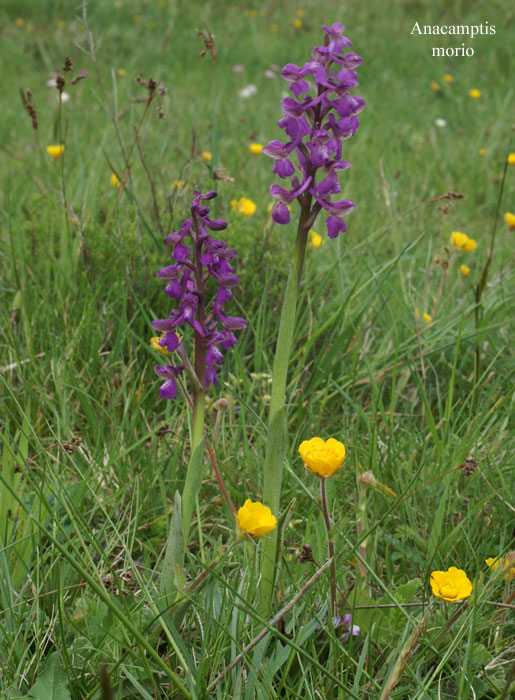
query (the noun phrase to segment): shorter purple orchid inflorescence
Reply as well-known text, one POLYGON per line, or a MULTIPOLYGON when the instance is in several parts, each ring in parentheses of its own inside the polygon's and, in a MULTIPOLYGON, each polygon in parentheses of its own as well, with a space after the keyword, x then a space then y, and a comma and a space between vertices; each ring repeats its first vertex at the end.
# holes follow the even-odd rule
MULTIPOLYGON (((191 207, 191 219, 182 222, 180 230, 167 235, 164 242, 172 247, 171 258, 173 263, 157 271, 156 276, 167 281, 164 291, 170 298, 177 300, 178 306, 171 311, 168 318, 155 320, 151 327, 164 334, 158 343, 170 353, 177 351, 183 357, 184 347, 176 329, 189 325, 193 330, 195 341, 194 371, 200 386, 217 383, 217 371, 223 360, 223 352, 238 342, 233 331, 245 328, 247 323, 243 318, 228 316, 221 309, 233 295, 233 288, 239 283, 230 262, 237 254, 235 250, 228 248, 224 242, 211 236, 210 231, 222 231, 228 224, 222 220, 209 218, 209 208, 205 203, 218 195, 214 190, 205 194, 195 191, 191 207), (207 303, 207 284, 210 277, 216 284, 214 299, 207 303)), ((154 369, 156 374, 166 380, 160 390, 160 395, 165 398, 174 399, 177 394, 176 380, 185 367, 184 361, 177 365, 157 365, 154 369)))
POLYGON ((351 167, 350 163, 342 159, 342 142, 353 136, 359 125, 357 115, 365 108, 365 101, 358 96, 349 94, 349 90, 358 85, 355 69, 362 63, 361 57, 352 52, 341 55, 352 44, 344 34, 344 26, 335 22, 329 27, 325 26, 324 45, 315 47, 312 51, 310 60, 302 67, 289 63, 283 69, 280 75, 288 82, 295 98, 287 97, 282 100, 283 117, 277 122, 289 138, 286 143, 276 140, 270 142, 262 151, 275 160, 273 172, 283 179, 292 177, 290 189, 285 189, 276 184, 271 186, 271 194, 279 200, 272 212, 273 220, 280 225, 290 222, 289 204, 296 198, 305 212, 304 222, 306 227, 310 227, 321 209, 325 209, 329 215, 326 221, 328 236, 334 238, 347 229, 342 218, 355 207, 351 200, 331 201, 331 197, 341 192, 337 171, 351 167), (296 174, 296 168, 290 159, 294 152, 297 156, 297 166, 301 180, 296 174), (313 87, 314 97, 307 92, 313 87))

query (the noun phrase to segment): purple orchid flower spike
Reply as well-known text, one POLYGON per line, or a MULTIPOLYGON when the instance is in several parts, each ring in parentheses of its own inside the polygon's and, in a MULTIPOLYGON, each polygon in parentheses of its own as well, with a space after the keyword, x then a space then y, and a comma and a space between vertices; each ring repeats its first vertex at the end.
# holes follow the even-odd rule
POLYGON ((356 115, 364 109, 366 103, 360 96, 348 94, 350 90, 358 85, 356 69, 363 59, 353 51, 348 51, 352 46, 341 23, 323 27, 325 33, 323 46, 317 46, 312 50, 310 60, 300 67, 293 63, 286 64, 280 74, 289 84, 294 97, 285 97, 282 101, 283 117, 278 123, 289 139, 285 142, 273 140, 262 151, 275 160, 273 172, 283 179, 292 177, 290 189, 273 184, 270 193, 279 200, 272 212, 273 221, 282 225, 289 223, 290 219, 289 205, 296 199, 301 205, 305 236, 321 209, 328 213, 326 221, 328 236, 333 239, 346 229, 342 217, 351 211, 354 206, 351 201, 332 202, 330 198, 340 192, 337 171, 350 167, 350 163, 341 159, 342 142, 352 137, 359 125, 356 115), (297 156, 297 168, 292 161, 294 152, 297 156), (310 82, 315 85, 310 95, 310 82))
MULTIPOLYGON (((245 328, 247 323, 243 318, 228 316, 220 309, 233 295, 233 289, 239 283, 230 262, 238 253, 223 242, 212 237, 209 232, 224 230, 228 225, 223 219, 209 219, 209 208, 205 203, 217 196, 215 190, 202 194, 195 190, 191 208, 191 218, 181 224, 180 230, 166 236, 165 243, 173 248, 170 256, 173 263, 158 270, 156 276, 167 281, 165 291, 168 296, 177 301, 178 307, 171 310, 168 318, 152 321, 152 327, 163 334, 158 344, 170 353, 178 352, 182 360, 186 351, 175 330, 189 326, 192 330, 195 344, 194 367, 197 388, 217 383, 217 369, 221 366, 223 355, 221 349, 227 350, 238 341, 232 331, 245 328), (212 302, 208 301, 208 280, 213 280, 212 302)), ((154 369, 156 374, 165 380, 160 389, 160 395, 164 398, 173 399, 178 395, 176 379, 186 366, 191 367, 191 363, 183 363, 176 365, 157 365, 154 369)))

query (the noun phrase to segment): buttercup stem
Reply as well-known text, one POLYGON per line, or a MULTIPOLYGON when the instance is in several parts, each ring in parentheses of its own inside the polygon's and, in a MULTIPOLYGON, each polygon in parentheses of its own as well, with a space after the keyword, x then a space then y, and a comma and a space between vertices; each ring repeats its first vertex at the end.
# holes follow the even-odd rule
POLYGON ((329 555, 329 557, 332 561, 330 571, 330 583, 331 605, 331 613, 333 617, 336 613, 336 570, 334 556, 334 542, 331 533, 331 526, 330 522, 327 502, 326 479, 320 477, 320 489, 323 513, 327 536, 329 555))

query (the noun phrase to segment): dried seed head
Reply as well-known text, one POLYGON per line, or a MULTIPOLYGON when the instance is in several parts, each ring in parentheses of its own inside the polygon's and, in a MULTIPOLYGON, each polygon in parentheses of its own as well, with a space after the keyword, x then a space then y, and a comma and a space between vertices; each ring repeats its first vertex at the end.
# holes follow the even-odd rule
POLYGON ((204 49, 198 54, 203 58, 208 51, 211 54, 213 62, 216 62, 217 54, 216 50, 216 46, 213 34, 209 30, 205 33, 201 30, 197 30, 197 35, 201 36, 204 43, 204 49))
POLYGON ((226 411, 229 407, 229 402, 228 400, 224 398, 219 398, 221 399, 216 400, 214 404, 214 408, 215 407, 217 411, 226 411))
POLYGON ((65 59, 62 70, 65 73, 69 72, 72 68, 72 62, 70 58, 70 57, 67 56, 65 59))
POLYGON ((473 474, 477 467, 477 462, 472 456, 468 456, 465 461, 465 463, 461 465, 457 468, 463 469, 465 476, 469 476, 473 474))
POLYGON ((71 85, 74 85, 88 76, 88 72, 86 69, 82 69, 79 74, 78 73, 75 77, 74 76, 70 82, 71 85))
POLYGON ((312 549, 308 544, 303 544, 297 552, 297 557, 298 561, 302 564, 309 562, 313 562, 316 563, 313 557, 312 549))
POLYGON ((37 115, 35 107, 32 101, 32 94, 29 88, 25 92, 21 91, 21 97, 25 108, 31 118, 33 130, 37 131, 38 127, 37 115))
POLYGON ((65 78, 61 74, 57 74, 56 77, 56 86, 60 94, 61 92, 62 94, 65 84, 65 78))
POLYGON ((163 109, 161 105, 159 105, 156 110, 159 120, 164 118, 164 113, 163 109))
POLYGON ((163 97, 166 95, 166 88, 162 82, 159 82, 157 86, 157 90, 160 96, 163 97))

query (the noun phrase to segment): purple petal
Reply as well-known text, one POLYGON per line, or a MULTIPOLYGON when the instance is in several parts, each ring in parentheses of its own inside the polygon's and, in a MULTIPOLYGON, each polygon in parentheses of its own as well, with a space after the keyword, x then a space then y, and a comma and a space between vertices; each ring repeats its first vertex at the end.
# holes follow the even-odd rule
POLYGON ((233 295, 231 291, 222 286, 217 291, 216 299, 216 303, 220 306, 224 306, 228 299, 232 298, 233 295))
POLYGON ((207 227, 211 230, 222 230, 227 228, 227 222, 223 220, 213 219, 209 220, 207 220, 206 223, 207 227))
POLYGON ((173 254, 172 254, 176 261, 180 263, 186 260, 190 257, 190 248, 187 246, 181 244, 177 244, 174 249, 173 254))
POLYGON ((317 192, 323 197, 332 194, 338 194, 341 190, 337 174, 335 172, 331 172, 325 179, 321 181, 317 187, 317 192))
POLYGON ((295 119, 302 117, 306 108, 301 104, 297 101, 292 98, 287 97, 281 100, 283 112, 287 117, 291 117, 295 119))
POLYGON ((295 168, 291 162, 288 158, 283 158, 281 159, 277 159, 274 163, 273 172, 278 175, 283 179, 290 176, 294 174, 295 168))
POLYGON ((327 218, 326 222, 328 234, 329 238, 335 239, 334 238, 338 237, 339 233, 346 231, 346 227, 345 223, 342 219, 336 216, 332 215, 327 218))
POLYGON ((166 347, 169 352, 176 350, 179 345, 179 340, 175 332, 171 331, 166 334, 159 342, 160 347, 166 347))
POLYGON ((205 380, 206 388, 211 382, 216 387, 218 383, 217 380, 216 367, 213 365, 207 367, 205 375, 205 380))
POLYGON ((265 147, 264 147, 262 152, 271 157, 275 159, 281 158, 285 158, 289 152, 283 143, 277 140, 273 140, 265 147))
POLYGON ((176 279, 180 273, 182 269, 181 265, 177 265, 173 264, 175 265, 170 265, 160 269, 156 273, 156 277, 164 279, 176 279))
POLYGON ((173 330, 178 326, 177 322, 173 319, 159 319, 152 322, 151 325, 153 329, 162 332, 167 332, 173 330))
POLYGON ((178 392, 177 387, 175 380, 170 378, 163 383, 160 388, 159 391, 161 398, 172 399, 176 398, 178 392))
POLYGON ((309 85, 306 81, 302 80, 298 80, 291 83, 290 85, 290 89, 294 94, 297 100, 301 94, 305 92, 309 89, 309 85))
POLYGON ((164 290, 167 295, 174 299, 180 298, 183 292, 183 289, 180 283, 176 280, 171 280, 166 286, 164 290))
POLYGON ((350 52, 344 56, 340 64, 346 69, 353 69, 357 67, 361 64, 363 59, 354 52, 350 52))
POLYGON ((284 225, 290 223, 290 213, 287 205, 282 202, 277 203, 272 212, 272 218, 277 224, 284 225))
POLYGON ((281 71, 281 76, 286 80, 291 81, 300 79, 302 76, 302 71, 297 65, 292 63, 287 63, 281 71))

